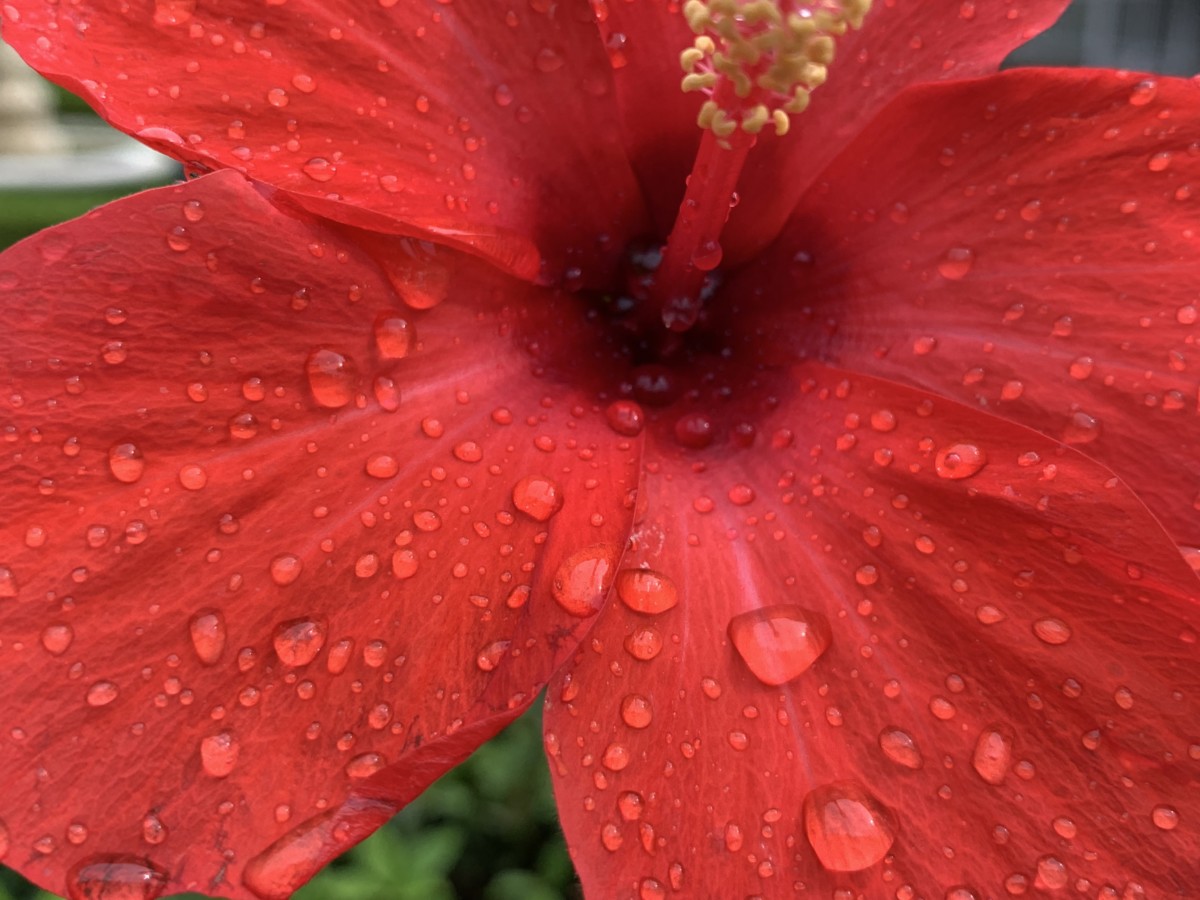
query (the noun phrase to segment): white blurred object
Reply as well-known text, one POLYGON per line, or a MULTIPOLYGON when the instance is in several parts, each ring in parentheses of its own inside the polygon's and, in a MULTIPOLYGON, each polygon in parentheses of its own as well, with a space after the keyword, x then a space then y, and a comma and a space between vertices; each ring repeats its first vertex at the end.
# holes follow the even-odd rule
POLYGON ((20 59, 14 51, 0 40, 0 191, 17 190, 95 189, 128 186, 132 187, 170 180, 178 171, 178 164, 89 116, 59 118, 56 114, 53 89, 20 59))
POLYGON ((56 121, 52 88, 29 69, 14 50, 0 41, 0 154, 39 154, 64 152, 68 145, 68 138, 56 121))

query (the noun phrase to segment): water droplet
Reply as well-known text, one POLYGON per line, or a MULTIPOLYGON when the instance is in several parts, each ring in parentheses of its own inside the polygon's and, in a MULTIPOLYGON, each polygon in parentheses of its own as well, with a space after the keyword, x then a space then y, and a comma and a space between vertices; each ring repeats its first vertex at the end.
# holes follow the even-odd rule
POLYGON ((513 502, 517 509, 539 522, 546 522, 562 508, 564 501, 561 487, 554 481, 547 477, 539 475, 529 475, 517 482, 512 491, 513 502))
POLYGON ((70 626, 63 624, 51 624, 44 629, 41 636, 42 645, 51 655, 58 656, 66 652, 74 639, 74 632, 70 626))
POLYGON ((0 599, 10 599, 15 598, 18 594, 18 586, 15 574, 9 566, 0 566, 0 599))
POLYGON ((194 491, 202 490, 206 486, 208 478, 206 471, 199 464, 188 464, 181 467, 178 473, 178 479, 180 484, 185 490, 194 491))
POLYGON ((374 334, 377 351, 382 359, 396 360, 406 358, 415 342, 415 329, 407 319, 394 312, 381 312, 376 318, 374 324, 374 334))
POLYGON ((274 648, 281 662, 286 666, 295 667, 307 665, 316 657, 323 645, 326 637, 326 628, 323 623, 309 619, 298 619, 285 622, 277 627, 273 640, 274 648))
POLYGON ((739 655, 753 674, 766 685, 776 686, 784 684, 806 672, 830 645, 832 634, 828 621, 823 615, 791 604, 766 607, 737 615, 729 623, 728 634, 739 655))
POLYGON ((118 688, 115 683, 105 680, 100 680, 91 685, 86 696, 86 702, 93 707, 103 707, 111 703, 117 698, 118 688))
POLYGON ((156 25, 167 26, 183 24, 192 19, 196 5, 196 0, 155 0, 153 18, 156 25))
POLYGON ((1167 805, 1157 805, 1152 811, 1151 816, 1153 824, 1160 829, 1166 831, 1174 830, 1179 825, 1179 815, 1176 809, 1167 805))
POLYGON ((369 456, 365 465, 365 472, 372 477, 380 479, 389 479, 398 475, 399 464, 396 458, 390 454, 379 453, 369 456))
POLYGON ((1035 881, 1035 885, 1042 890, 1059 890, 1067 886, 1069 879, 1069 875, 1064 864, 1056 858, 1049 856, 1043 856, 1037 862, 1037 875, 1035 881))
POLYGON ((652 709, 650 700, 640 694, 629 694, 624 697, 621 704, 621 715, 624 722, 631 728, 640 729, 648 727, 652 719, 652 709))
POLYGON ((351 759, 345 766, 345 774, 352 779, 363 779, 371 776, 386 767, 386 760, 379 753, 364 753, 351 759))
POLYGON ((1051 645, 1061 645, 1070 640, 1072 633, 1068 625, 1059 618, 1048 617, 1034 621, 1033 628, 1034 634, 1045 643, 1051 645))
POLYGON ((88 857, 74 866, 66 876, 69 900, 152 900, 160 896, 167 883, 167 876, 146 861, 131 856, 110 855, 88 857))
POLYGON ((610 428, 619 434, 627 436, 635 436, 643 430, 645 423, 645 415, 640 405, 635 402, 626 400, 619 400, 610 404, 606 410, 606 420, 610 428))
POLYGON ((611 771, 620 771, 626 768, 632 759, 629 749, 625 745, 618 743, 610 743, 600 758, 603 766, 611 771))
POLYGON ((890 727, 882 730, 878 738, 880 747, 888 759, 897 764, 913 770, 923 768, 923 758, 913 739, 907 732, 895 727, 890 727))
POLYGON ((109 468, 114 477, 122 483, 134 483, 141 478, 145 468, 145 463, 141 451, 132 443, 125 442, 112 446, 109 451, 109 468))
POLYGON ((661 651, 663 644, 663 639, 660 633, 652 627, 647 626, 637 628, 625 638, 624 645, 627 652, 635 658, 644 661, 648 661, 656 657, 661 651))
POLYGON ((165 841, 168 835, 168 830, 158 816, 153 813, 149 813, 143 818, 142 825, 142 837, 145 842, 152 845, 158 845, 165 841))
POLYGON ((608 544, 595 544, 575 552, 560 564, 555 573, 552 585, 553 597, 563 610, 573 616, 584 618, 597 614, 602 605, 613 579, 616 563, 620 555, 618 548, 608 544))
POLYGON ((982 731, 977 740, 972 761, 974 769, 985 782, 994 785, 1000 785, 1003 781, 1012 761, 1013 740, 1011 735, 997 727, 991 727, 982 731))
POLYGON ((498 666, 511 645, 511 641, 505 640, 500 640, 491 643, 482 649, 477 656, 476 661, 477 667, 483 672, 491 672, 498 666))
POLYGON ((616 587, 618 595, 627 607, 636 612, 652 615, 660 614, 676 606, 678 601, 677 591, 672 581, 664 575, 649 569, 635 568, 622 570, 617 576, 616 587))
POLYGON ((230 732, 226 731, 203 738, 200 744, 200 754, 202 767, 207 774, 215 778, 225 778, 233 771, 236 765, 240 751, 240 746, 235 736, 230 732))
POLYGON ((834 872, 857 872, 876 864, 885 857, 894 843, 896 832, 889 813, 878 800, 857 784, 850 782, 839 782, 815 788, 804 800, 805 831, 810 844, 824 868, 834 872))
POLYGON ((938 271, 945 278, 949 280, 959 280, 965 277, 972 269, 974 262, 974 254, 971 249, 963 247, 957 247, 949 249, 938 264, 938 271))
POLYGON ((396 810, 393 806, 376 799, 353 797, 339 807, 319 814, 291 830, 246 864, 242 877, 243 885, 262 900, 287 900, 322 867, 353 845, 361 841, 385 823, 396 810))
POLYGON ((955 443, 938 451, 935 461, 935 471, 941 478, 953 480, 968 478, 978 473, 987 464, 987 457, 984 451, 974 444, 968 443, 955 443))
POLYGON ((220 612, 213 610, 207 610, 194 615, 189 622, 189 632, 194 651, 204 665, 214 665, 220 658, 225 647, 226 635, 224 620, 220 612))
POLYGON ((269 569, 272 581, 279 586, 286 586, 295 582, 299 577, 303 568, 303 562, 299 557, 289 554, 284 554, 274 558, 271 562, 269 569))
POLYGON ((350 403, 354 397, 354 383, 356 378, 352 363, 347 356, 327 348, 318 348, 311 352, 306 361, 306 375, 310 391, 315 402, 320 406, 332 409, 342 408, 350 403))
POLYGON ((1153 100, 1157 93, 1158 86, 1156 81, 1152 79, 1146 79, 1139 82, 1131 89, 1128 100, 1129 104, 1135 106, 1144 106, 1148 104, 1153 100))

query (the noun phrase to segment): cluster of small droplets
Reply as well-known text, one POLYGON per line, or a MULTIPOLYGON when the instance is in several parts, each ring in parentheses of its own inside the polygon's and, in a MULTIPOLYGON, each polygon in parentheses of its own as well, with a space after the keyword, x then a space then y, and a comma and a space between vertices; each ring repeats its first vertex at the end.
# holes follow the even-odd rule
POLYGON ((745 132, 756 135, 770 122, 781 136, 788 131, 791 114, 805 111, 812 91, 824 83, 835 52, 834 38, 845 34, 848 28, 860 28, 872 0, 820 0, 798 3, 791 0, 688 0, 682 11, 689 26, 697 36, 692 47, 681 53, 682 90, 702 92, 707 98, 698 115, 698 125, 724 140, 740 127, 745 132), (717 90, 724 81, 730 90, 717 90))

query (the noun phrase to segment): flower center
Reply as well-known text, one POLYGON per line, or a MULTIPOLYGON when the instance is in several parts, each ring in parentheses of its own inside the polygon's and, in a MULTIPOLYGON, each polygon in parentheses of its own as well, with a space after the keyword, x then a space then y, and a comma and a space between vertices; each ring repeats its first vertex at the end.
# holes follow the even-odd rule
POLYGON ((649 302, 669 331, 687 331, 695 325, 712 286, 712 276, 723 258, 719 237, 737 200, 736 186, 747 157, 768 122, 780 137, 789 132, 791 116, 807 108, 810 93, 824 81, 834 54, 834 38, 860 26, 872 0, 818 0, 809 3, 792 0, 687 0, 683 16, 697 36, 692 47, 681 53, 682 90, 706 96, 696 120, 704 132, 677 217, 662 254, 661 265, 646 285, 649 302))

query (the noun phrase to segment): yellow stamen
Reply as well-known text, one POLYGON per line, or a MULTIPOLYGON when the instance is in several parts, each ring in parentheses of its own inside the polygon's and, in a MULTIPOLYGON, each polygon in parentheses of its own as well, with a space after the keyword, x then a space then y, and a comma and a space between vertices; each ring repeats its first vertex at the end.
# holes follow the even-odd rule
POLYGON ((872 0, 687 0, 681 12, 696 36, 693 46, 680 53, 684 92, 701 92, 707 97, 697 119, 699 127, 712 130, 722 146, 736 129, 758 135, 767 124, 773 124, 778 135, 788 132, 791 115, 800 113, 809 105, 810 93, 826 81, 835 53, 835 38, 861 26, 872 0))

